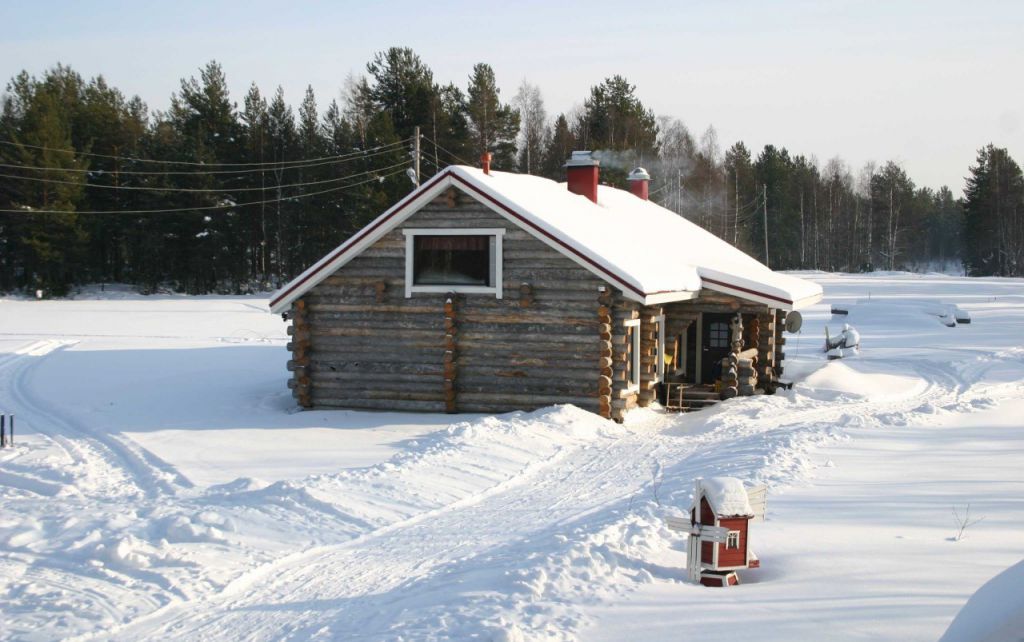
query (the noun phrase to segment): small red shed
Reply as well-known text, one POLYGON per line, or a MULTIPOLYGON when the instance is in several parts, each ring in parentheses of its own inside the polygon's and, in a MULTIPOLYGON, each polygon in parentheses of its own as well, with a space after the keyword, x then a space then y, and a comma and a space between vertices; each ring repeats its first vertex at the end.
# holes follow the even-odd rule
POLYGON ((700 541, 700 583, 707 586, 726 586, 739 584, 736 570, 759 567, 759 560, 749 547, 749 520, 755 516, 747 489, 741 480, 728 477, 715 477, 698 480, 695 489, 694 506, 691 510, 691 520, 702 525, 720 527, 728 530, 727 536, 723 542, 700 541))

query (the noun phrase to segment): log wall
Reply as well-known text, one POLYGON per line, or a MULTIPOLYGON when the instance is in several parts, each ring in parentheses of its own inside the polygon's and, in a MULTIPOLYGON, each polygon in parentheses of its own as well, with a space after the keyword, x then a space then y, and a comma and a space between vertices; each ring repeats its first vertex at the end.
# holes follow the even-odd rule
POLYGON ((499 412, 535 408, 556 403, 570 403, 611 416, 611 364, 602 361, 611 339, 607 291, 599 301, 602 280, 465 194, 452 189, 415 214, 296 301, 291 310, 293 394, 302 406, 449 412, 499 412), (405 298, 405 237, 401 229, 408 228, 503 228, 503 300, 489 294, 414 293, 405 298))
MULTIPOLYGON (((624 298, 621 293, 612 292, 611 337, 612 361, 611 419, 621 422, 628 411, 638 406, 639 390, 631 387, 627 377, 627 362, 631 353, 625 321, 640 318, 640 304, 624 298)), ((642 321, 638 329, 641 333, 641 353, 643 349, 643 333, 645 327, 642 321)), ((641 378, 643 374, 642 353, 641 355, 641 378)))

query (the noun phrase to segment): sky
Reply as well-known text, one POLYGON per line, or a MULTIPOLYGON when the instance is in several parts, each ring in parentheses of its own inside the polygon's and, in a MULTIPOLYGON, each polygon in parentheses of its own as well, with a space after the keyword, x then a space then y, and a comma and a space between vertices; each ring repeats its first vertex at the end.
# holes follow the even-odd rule
POLYGON ((856 172, 868 161, 900 163, 919 186, 948 186, 958 195, 979 147, 991 142, 1008 149, 1019 162, 1024 162, 1024 2, 868 2, 756 2, 734 1, 702 2, 449 2, 225 2, 182 0, 171 2, 65 2, 0 0, 0 79, 5 81, 24 69, 37 76, 60 61, 87 77, 101 75, 128 95, 139 94, 153 109, 165 109, 183 77, 193 76, 211 58, 223 64, 234 98, 239 104, 252 81, 269 95, 279 84, 296 107, 307 85, 312 85, 322 109, 339 94, 347 76, 362 73, 375 52, 394 46, 411 46, 433 70, 437 81, 465 86, 474 62, 487 62, 494 68, 505 100, 511 99, 524 79, 540 87, 550 116, 581 104, 592 86, 617 73, 636 85, 638 97, 657 114, 681 119, 697 137, 712 124, 724 148, 741 139, 755 153, 769 143, 825 162, 838 155, 856 172))

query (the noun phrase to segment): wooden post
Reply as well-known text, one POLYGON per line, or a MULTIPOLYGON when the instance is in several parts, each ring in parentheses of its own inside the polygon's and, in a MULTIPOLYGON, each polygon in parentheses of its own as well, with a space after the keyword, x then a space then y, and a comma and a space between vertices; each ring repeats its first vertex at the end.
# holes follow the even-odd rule
POLYGON ((599 293, 597 310, 599 334, 599 355, 598 399, 599 415, 607 419, 612 419, 612 407, 611 402, 613 369, 612 368, 612 319, 611 312, 612 298, 606 287, 602 287, 599 293))
POLYGON ((785 369, 782 364, 785 358, 784 347, 786 342, 786 338, 783 334, 785 327, 787 312, 783 310, 776 310, 776 317, 775 352, 774 370, 777 378, 781 378, 785 369))
POLYGON ((641 346, 640 365, 640 389, 637 400, 638 406, 643 407, 649 406, 656 397, 657 385, 658 333, 656 325, 663 312, 663 308, 659 307, 648 306, 641 309, 640 342, 641 346))
POLYGON ((456 352, 457 344, 456 340, 457 328, 456 323, 457 319, 456 312, 456 295, 453 291, 446 295, 444 307, 445 349, 443 360, 443 383, 445 410, 448 414, 457 412, 456 403, 456 381, 457 367, 456 352))
POLYGON ((776 329, 775 314, 772 309, 758 314, 758 345, 757 371, 759 382, 766 391, 773 387, 775 376, 773 367, 776 329))

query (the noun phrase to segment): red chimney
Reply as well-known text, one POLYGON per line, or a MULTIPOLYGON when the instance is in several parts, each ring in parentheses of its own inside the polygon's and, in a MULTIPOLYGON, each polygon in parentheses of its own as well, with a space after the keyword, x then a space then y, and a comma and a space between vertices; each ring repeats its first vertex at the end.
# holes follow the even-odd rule
POLYGON ((644 200, 648 200, 649 196, 649 189, 650 175, 643 167, 637 167, 631 171, 627 178, 631 193, 644 200))
POLYGON ((573 151, 571 157, 564 166, 567 171, 567 183, 569 191, 589 198, 592 202, 597 203, 597 194, 599 174, 599 161, 592 157, 591 151, 573 151))
POLYGON ((491 152, 483 152, 481 156, 481 164, 484 174, 489 175, 490 173, 490 165, 493 157, 491 152))

